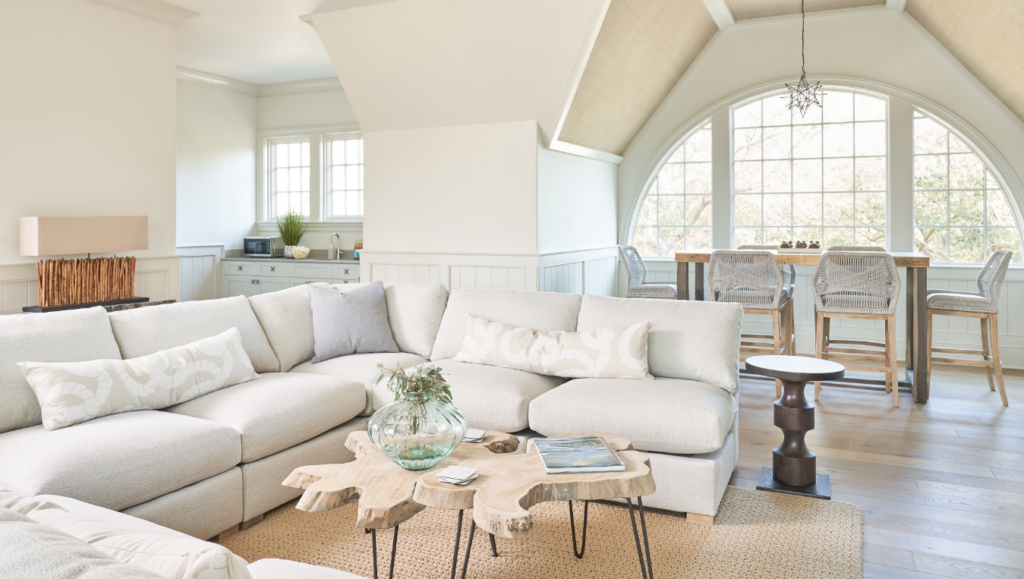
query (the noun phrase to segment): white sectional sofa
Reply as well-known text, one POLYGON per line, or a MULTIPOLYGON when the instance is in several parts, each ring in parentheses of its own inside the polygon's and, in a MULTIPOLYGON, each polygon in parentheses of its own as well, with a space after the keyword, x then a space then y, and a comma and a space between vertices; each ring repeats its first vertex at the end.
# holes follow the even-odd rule
MULTIPOLYGON (((343 443, 350 432, 365 428, 366 416, 394 399, 384 384, 374 386, 377 363, 407 367, 430 361, 446 372, 455 403, 473 427, 552 437, 576 430, 599 430, 629 437, 639 450, 649 451, 658 491, 644 502, 649 506, 713 517, 736 462, 738 362, 741 309, 736 304, 658 300, 635 300, 537 292, 457 290, 449 294, 441 284, 392 284, 385 289, 389 321, 400 353, 358 354, 312 364, 313 336, 308 290, 303 286, 263 295, 148 307, 108 314, 101 309, 0 317, 0 482, 31 495, 60 495, 128 514, 204 539, 260 519, 263 513, 296 497, 300 491, 279 484, 298 465, 345 462, 353 458, 343 443), (54 431, 43 430, 38 403, 16 363, 138 357, 221 333, 236 326, 260 379, 217 391, 167 409, 115 414, 54 431), (463 341, 466 314, 545 331, 618 327, 652 319, 648 360, 656 381, 564 379, 452 360, 463 341)), ((359 283, 332 287, 345 292, 359 283)))

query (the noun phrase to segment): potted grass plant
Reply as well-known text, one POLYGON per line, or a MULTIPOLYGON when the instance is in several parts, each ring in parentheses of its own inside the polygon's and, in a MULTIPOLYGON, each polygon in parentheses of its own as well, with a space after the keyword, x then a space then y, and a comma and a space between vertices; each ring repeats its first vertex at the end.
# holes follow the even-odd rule
POLYGON ((466 420, 452 403, 451 392, 439 368, 429 365, 422 365, 407 371, 400 366, 391 370, 378 363, 380 374, 376 382, 387 381, 389 390, 395 393, 395 401, 378 410, 370 419, 367 428, 370 439, 390 459, 406 470, 425 470, 437 465, 453 451, 463 439, 467 429, 466 420))
POLYGON ((289 258, 302 259, 308 255, 309 249, 299 245, 309 226, 308 220, 293 210, 283 216, 279 216, 277 220, 278 229, 281 239, 285 246, 285 257, 289 258))

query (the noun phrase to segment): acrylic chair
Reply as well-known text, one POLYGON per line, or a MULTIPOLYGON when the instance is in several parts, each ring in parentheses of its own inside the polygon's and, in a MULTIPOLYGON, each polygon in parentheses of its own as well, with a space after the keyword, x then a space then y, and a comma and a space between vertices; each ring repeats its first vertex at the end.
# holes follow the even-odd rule
MULTIPOLYGON (((827 251, 821 258, 812 277, 812 287, 815 304, 815 337, 817 358, 858 362, 883 362, 883 367, 846 365, 847 370, 867 372, 881 372, 885 373, 886 391, 892 393, 894 407, 899 407, 895 322, 895 315, 901 283, 893 257, 887 253, 859 251, 851 252, 827 251), (830 336, 830 323, 831 319, 875 319, 884 321, 884 342, 861 340, 833 340, 830 336)), ((815 401, 820 397, 820 382, 815 382, 815 401)))
MULTIPOLYGON (((792 336, 787 336, 788 329, 783 312, 789 301, 788 288, 785 275, 774 254, 767 251, 741 250, 720 250, 712 252, 709 265, 709 288, 712 301, 738 303, 743 307, 744 314, 771 316, 772 334, 741 334, 740 362, 746 359, 745 354, 757 354, 793 355, 792 336)), ((776 395, 781 397, 781 382, 776 379, 776 395)))
POLYGON ((677 294, 676 284, 668 283, 650 283, 646 282, 647 270, 646 264, 634 246, 620 246, 620 253, 629 274, 629 279, 626 297, 633 298, 676 299, 677 294))
POLYGON ((1013 253, 1007 250, 1001 250, 993 253, 983 267, 976 280, 978 292, 972 292, 934 289, 927 292, 928 323, 927 334, 927 354, 932 363, 978 366, 985 367, 990 389, 994 391, 997 385, 1004 406, 1008 406, 999 353, 998 320, 998 307, 999 293, 1013 253), (934 315, 978 318, 981 326, 981 350, 974 350, 947 348, 933 348, 932 343, 932 323, 934 315), (933 352, 977 356, 983 357, 981 361, 953 358, 933 358, 933 352))

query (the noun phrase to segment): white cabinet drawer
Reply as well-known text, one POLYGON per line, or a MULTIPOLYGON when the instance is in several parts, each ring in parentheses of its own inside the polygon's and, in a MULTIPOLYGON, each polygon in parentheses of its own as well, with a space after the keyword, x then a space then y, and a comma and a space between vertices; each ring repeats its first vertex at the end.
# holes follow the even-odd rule
POLYGON ((358 281, 359 277, 359 266, 354 264, 333 265, 333 278, 337 280, 358 281))
POLYGON ((287 264, 276 262, 271 263, 256 263, 258 270, 258 275, 272 277, 288 277, 289 275, 287 264))
POLYGON ((258 274, 258 266, 259 264, 251 262, 239 262, 225 261, 224 268, 224 274, 227 275, 241 276, 256 275, 258 274))
POLYGON ((310 277, 310 278, 290 278, 290 284, 292 287, 314 283, 325 283, 330 285, 334 282, 330 279, 325 279, 315 278, 310 277))
POLYGON ((290 265, 290 277, 294 278, 315 279, 313 278, 327 279, 331 279, 331 265, 327 264, 323 264, 309 263, 305 264, 299 263, 294 263, 290 265))

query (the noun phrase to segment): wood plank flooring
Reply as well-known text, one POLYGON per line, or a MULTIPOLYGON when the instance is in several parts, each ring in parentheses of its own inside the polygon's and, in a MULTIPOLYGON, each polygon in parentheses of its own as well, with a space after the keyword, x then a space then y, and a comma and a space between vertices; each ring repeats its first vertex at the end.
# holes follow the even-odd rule
MULTIPOLYGON (((899 410, 891 407, 891 396, 881 392, 823 386, 821 399, 817 404, 816 428, 807 435, 807 444, 817 455, 818 472, 831 475, 833 499, 861 506, 864 516, 864 577, 874 579, 930 579, 949 578, 1024 579, 1024 371, 1006 371, 1006 388, 1011 406, 1003 408, 998 393, 990 391, 983 371, 940 368, 933 370, 931 397, 927 405, 914 404, 909 393, 901 393, 899 410)), ((771 450, 781 442, 782 434, 772 423, 775 387, 772 381, 742 379, 740 399, 740 457, 731 485, 754 489, 761 466, 771 466, 771 450)), ((812 395, 814 386, 807 386, 808 397, 812 395)))

